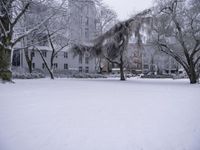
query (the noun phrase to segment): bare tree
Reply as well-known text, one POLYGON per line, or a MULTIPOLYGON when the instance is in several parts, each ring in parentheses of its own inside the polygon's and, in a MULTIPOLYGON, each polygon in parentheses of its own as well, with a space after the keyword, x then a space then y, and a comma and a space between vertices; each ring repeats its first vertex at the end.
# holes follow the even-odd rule
POLYGON ((58 54, 59 53, 66 47, 69 46, 70 42, 70 40, 62 35, 57 34, 58 30, 52 32, 52 30, 51 32, 48 26, 46 26, 46 28, 48 40, 50 44, 51 50, 52 50, 51 53, 50 62, 50 66, 48 66, 48 64, 43 55, 42 54, 41 50, 37 49, 37 50, 39 53, 51 77, 51 79, 54 79, 54 61, 58 54))
POLYGON ((0 77, 4 80, 11 80, 12 75, 11 71, 12 59, 13 51, 13 47, 18 43, 25 37, 37 29, 51 18, 54 14, 51 15, 47 17, 43 20, 34 25, 35 26, 31 28, 20 33, 17 33, 15 29, 23 15, 25 14, 29 7, 32 2, 32 0, 25 0, 27 1, 19 0, 0 0, 0 77))
POLYGON ((160 50, 174 58, 185 70, 190 80, 190 83, 193 84, 197 83, 198 77, 198 68, 200 57, 200 2, 197 0, 181 0, 183 1, 175 0, 167 0, 165 1, 158 1, 158 5, 156 8, 154 19, 153 30, 152 36, 154 43, 160 50))
POLYGON ((26 60, 29 70, 30 73, 32 73, 32 59, 33 61, 32 53, 34 53, 34 47, 40 45, 45 46, 49 46, 50 41, 49 39, 50 35, 51 37, 57 34, 62 31, 62 34, 66 34, 67 30, 69 15, 67 8, 68 1, 63 1, 62 5, 58 5, 60 4, 56 1, 52 0, 49 1, 35 2, 35 3, 30 6, 32 6, 28 11, 23 17, 23 23, 21 24, 25 24, 26 28, 29 28, 33 26, 35 21, 36 22, 45 19, 45 17, 55 13, 55 15, 51 18, 43 25, 38 29, 33 32, 23 39, 24 43, 24 52, 26 60), (51 31, 51 35, 50 34, 51 31))
MULTIPOLYGON (((107 6, 102 3, 98 3, 97 8, 97 19, 98 21, 97 26, 98 34, 99 36, 106 32, 107 31, 115 24, 116 24, 117 20, 117 16, 116 12, 107 6)), ((102 73, 103 62, 104 63, 105 63, 104 59, 105 59, 104 57, 100 55, 101 56, 97 57, 97 65, 98 65, 97 67, 100 73, 102 73)), ((109 66, 109 61, 107 62, 108 64, 108 68, 109 66)))

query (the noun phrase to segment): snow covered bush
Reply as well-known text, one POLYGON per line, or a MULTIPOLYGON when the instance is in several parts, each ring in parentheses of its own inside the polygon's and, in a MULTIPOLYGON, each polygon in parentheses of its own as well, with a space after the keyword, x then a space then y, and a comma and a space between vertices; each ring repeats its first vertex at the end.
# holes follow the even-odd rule
POLYGON ((11 76, 15 79, 32 79, 45 78, 45 75, 40 73, 24 73, 20 74, 22 73, 15 73, 17 72, 13 73, 13 76, 11 76))

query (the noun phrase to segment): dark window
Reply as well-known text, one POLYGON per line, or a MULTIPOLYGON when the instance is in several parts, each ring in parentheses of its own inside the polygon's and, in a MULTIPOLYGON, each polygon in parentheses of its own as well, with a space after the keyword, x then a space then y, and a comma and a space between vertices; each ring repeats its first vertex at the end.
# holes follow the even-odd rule
POLYGON ((89 29, 87 28, 85 28, 85 39, 88 40, 89 40, 89 29))
POLYGON ((13 63, 12 61, 13 66, 20 66, 20 51, 18 49, 16 52, 16 49, 13 53, 13 63))
POLYGON ((85 57, 85 64, 89 64, 89 57, 85 57))
POLYGON ((79 67, 79 72, 83 72, 83 68, 81 67, 79 67))
POLYGON ((68 64, 64 64, 64 69, 68 70, 68 64))
POLYGON ((58 64, 56 63, 54 63, 54 69, 57 69, 58 68, 58 64))
POLYGON ((42 67, 44 70, 45 68, 45 64, 43 62, 42 67))
POLYGON ((66 52, 64 52, 64 58, 68 58, 68 53, 66 52))
POLYGON ((35 52, 32 51, 31 53, 31 57, 35 57, 35 52))
POLYGON ((85 70, 86 73, 89 73, 89 67, 86 67, 85 70))
POLYGON ((35 67, 35 63, 32 63, 32 67, 34 70, 35 67))
POLYGON ((148 65, 144 65, 144 69, 149 69, 149 66, 148 65))
POLYGON ((43 57, 47 57, 47 51, 44 51, 43 49, 42 53, 43 57))
POLYGON ((89 26, 89 17, 86 17, 86 23, 85 21, 86 26, 89 26))
POLYGON ((83 56, 81 55, 79 55, 79 63, 82 64, 83 58, 83 56))

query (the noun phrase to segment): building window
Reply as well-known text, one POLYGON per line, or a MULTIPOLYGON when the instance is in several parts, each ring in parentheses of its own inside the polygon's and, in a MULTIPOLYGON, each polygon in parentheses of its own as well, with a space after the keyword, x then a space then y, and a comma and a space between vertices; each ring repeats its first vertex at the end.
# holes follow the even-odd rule
POLYGON ((20 58, 21 58, 20 54, 20 50, 14 50, 13 55, 13 61, 12 62, 13 66, 20 66, 20 58))
POLYGON ((35 63, 32 63, 32 68, 35 69, 35 63))
POLYGON ((86 17, 86 21, 85 24, 88 28, 89 24, 89 17, 86 17))
POLYGON ((68 53, 66 52, 64 52, 64 58, 68 58, 68 53))
POLYGON ((79 72, 83 72, 83 68, 81 67, 79 67, 79 72))
POLYGON ((58 68, 58 64, 56 63, 53 64, 55 70, 56 69, 58 68))
POLYGON ((85 28, 85 38, 88 42, 89 40, 89 29, 87 28, 85 28))
POLYGON ((42 63, 42 68, 45 69, 45 65, 46 64, 42 63))
POLYGON ((68 70, 68 64, 64 64, 64 69, 67 70, 68 70))
POLYGON ((85 57, 85 64, 89 64, 89 57, 85 57))
POLYGON ((89 73, 89 67, 86 67, 85 70, 86 73, 89 73))
POLYGON ((79 63, 82 64, 83 58, 83 56, 81 55, 79 55, 79 63))
POLYGON ((32 51, 31 53, 31 57, 35 57, 35 52, 32 51))
POLYGON ((42 49, 42 53, 43 57, 47 57, 47 51, 43 50, 42 49))
POLYGON ((143 69, 149 69, 149 65, 144 64, 146 65, 142 66, 145 68, 143 69))

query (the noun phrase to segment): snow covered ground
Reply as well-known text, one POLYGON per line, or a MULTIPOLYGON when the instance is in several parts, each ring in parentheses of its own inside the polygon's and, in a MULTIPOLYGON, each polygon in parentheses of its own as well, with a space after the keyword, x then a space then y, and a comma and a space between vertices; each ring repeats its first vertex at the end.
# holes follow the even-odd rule
POLYGON ((190 85, 188 80, 172 80, 168 79, 164 80, 131 79, 122 83, 116 79, 57 79, 54 81, 47 79, 40 79, 36 80, 15 80, 16 84, 0 84, 0 150, 200 150, 200 85, 190 85))

